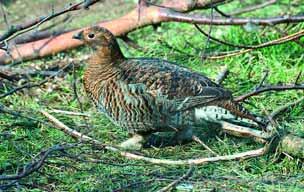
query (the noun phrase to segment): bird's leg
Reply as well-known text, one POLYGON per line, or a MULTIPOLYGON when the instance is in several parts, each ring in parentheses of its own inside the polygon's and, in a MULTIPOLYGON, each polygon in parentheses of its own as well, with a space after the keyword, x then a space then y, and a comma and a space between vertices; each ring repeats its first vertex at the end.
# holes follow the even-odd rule
POLYGON ((147 137, 146 135, 134 134, 133 136, 120 144, 120 147, 127 150, 138 150, 142 149, 143 145, 145 142, 147 137))
POLYGON ((168 144, 170 145, 183 144, 184 143, 192 141, 193 134, 193 130, 192 127, 189 127, 185 128, 179 131, 177 131, 171 140, 171 143, 168 144))
POLYGON ((147 147, 155 147, 160 148, 164 147, 173 146, 181 144, 192 141, 193 133, 192 127, 186 127, 188 128, 180 129, 181 130, 175 129, 175 134, 168 137, 168 135, 164 136, 155 135, 151 135, 147 141, 144 146, 147 147))

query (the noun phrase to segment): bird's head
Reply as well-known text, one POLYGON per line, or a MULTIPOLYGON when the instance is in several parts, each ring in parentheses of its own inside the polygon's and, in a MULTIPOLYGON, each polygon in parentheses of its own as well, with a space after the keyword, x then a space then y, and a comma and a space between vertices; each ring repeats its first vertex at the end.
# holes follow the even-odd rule
POLYGON ((78 32, 73 35, 73 39, 76 39, 82 41, 94 49, 98 49, 104 47, 110 48, 114 48, 115 50, 116 46, 118 46, 114 35, 108 30, 102 27, 96 26, 92 26, 94 27, 87 28, 83 30, 78 32))

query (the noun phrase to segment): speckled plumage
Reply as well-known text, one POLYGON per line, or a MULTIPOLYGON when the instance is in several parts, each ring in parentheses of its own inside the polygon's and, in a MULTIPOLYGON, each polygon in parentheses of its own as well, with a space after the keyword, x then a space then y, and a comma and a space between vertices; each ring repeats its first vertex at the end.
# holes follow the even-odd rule
POLYGON ((104 113, 116 124, 126 129, 131 133, 139 133, 144 134, 162 131, 179 130, 196 125, 204 118, 207 120, 220 120, 234 118, 237 116, 249 119, 257 122, 255 117, 239 105, 233 102, 231 92, 223 88, 204 76, 200 74, 166 61, 158 59, 140 58, 132 59, 124 57, 120 50, 115 38, 110 32, 105 29, 97 27, 93 27, 79 33, 77 38, 82 40, 94 50, 94 54, 90 58, 84 76, 84 85, 87 93, 93 101, 97 108, 104 113), (217 106, 212 108, 205 106, 217 106))

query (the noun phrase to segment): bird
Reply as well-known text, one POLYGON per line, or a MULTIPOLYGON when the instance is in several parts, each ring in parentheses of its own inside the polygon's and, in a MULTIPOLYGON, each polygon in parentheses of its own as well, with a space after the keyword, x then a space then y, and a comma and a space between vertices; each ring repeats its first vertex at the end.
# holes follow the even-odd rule
POLYGON ((193 135, 192 127, 202 125, 203 122, 225 122, 238 123, 245 122, 257 126, 263 126, 263 122, 261 118, 250 112, 241 105, 233 101, 232 92, 211 80, 207 77, 188 68, 182 67, 175 63, 156 58, 128 58, 124 56, 114 35, 108 29, 98 26, 92 26, 78 32, 73 35, 73 39, 81 41, 92 50, 92 55, 89 57, 83 78, 84 88, 88 96, 92 101, 98 110, 106 115, 113 123, 127 131, 131 137, 119 145, 123 148, 136 150, 141 149, 149 136, 154 133, 159 132, 175 132, 174 140, 182 141, 191 139, 193 135))

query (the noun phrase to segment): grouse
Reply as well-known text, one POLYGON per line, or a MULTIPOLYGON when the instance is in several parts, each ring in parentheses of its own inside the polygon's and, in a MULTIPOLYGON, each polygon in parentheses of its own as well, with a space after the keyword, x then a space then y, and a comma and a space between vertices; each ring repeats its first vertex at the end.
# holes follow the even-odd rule
POLYGON ((73 38, 82 41, 93 50, 93 55, 90 56, 83 78, 85 90, 99 111, 103 112, 113 123, 127 130, 132 136, 130 139, 122 143, 121 146, 126 148, 137 149, 141 148, 146 138, 151 134, 157 132, 176 131, 176 138, 184 140, 192 137, 192 127, 202 125, 203 121, 224 122, 237 122, 237 118, 243 119, 256 125, 261 125, 261 120, 237 103, 233 101, 232 93, 204 76, 174 63, 159 59, 151 58, 127 58, 123 55, 115 37, 111 32, 104 28, 96 26, 93 26, 74 34, 73 38))

